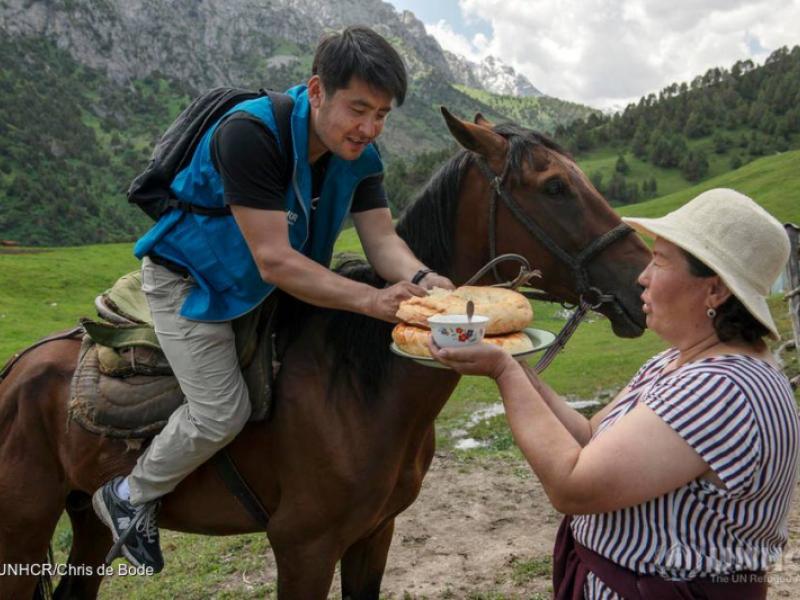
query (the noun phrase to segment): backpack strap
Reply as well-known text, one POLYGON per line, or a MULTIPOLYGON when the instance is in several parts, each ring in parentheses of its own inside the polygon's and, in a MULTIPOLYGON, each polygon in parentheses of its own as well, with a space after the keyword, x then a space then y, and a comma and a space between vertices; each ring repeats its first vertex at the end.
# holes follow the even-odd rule
POLYGON ((293 98, 287 94, 277 92, 270 90, 266 90, 260 89, 260 93, 265 94, 269 97, 272 104, 278 130, 281 149, 291 161, 292 142, 290 122, 294 104, 293 98))
POLYGON ((184 212, 196 214, 204 216, 227 216, 232 214, 229 206, 219 207, 206 207, 189 203, 184 201, 181 201, 172 196, 165 201, 166 209, 176 208, 184 212))
MULTIPOLYGON (((290 120, 295 101, 289 95, 269 90, 260 89, 259 94, 268 96, 272 104, 279 136, 279 141, 281 149, 290 161, 292 160, 291 154, 292 144, 290 120)), ((231 214, 230 206, 218 207, 205 207, 181 201, 171 196, 166 203, 167 208, 177 208, 182 211, 205 216, 227 216, 231 214)))

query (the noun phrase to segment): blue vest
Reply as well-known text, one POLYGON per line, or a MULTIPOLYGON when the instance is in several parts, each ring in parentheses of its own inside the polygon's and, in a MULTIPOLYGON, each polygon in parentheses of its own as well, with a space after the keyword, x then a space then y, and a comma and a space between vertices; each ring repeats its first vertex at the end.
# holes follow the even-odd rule
MULTIPOLYGON (((237 224, 232 216, 204 216, 173 209, 162 215, 158 222, 135 244, 134 253, 139 259, 152 252, 188 268, 197 284, 182 305, 181 315, 191 320, 210 321, 227 321, 247 313, 263 301, 276 287, 264 282, 237 224)), ((333 155, 328 163, 315 216, 313 236, 309 236, 312 184, 311 167, 308 160, 308 135, 310 123, 310 110, 306 88, 301 85, 288 90, 295 102, 291 117, 291 133, 293 144, 293 175, 285 196, 290 242, 293 248, 326 267, 330 264, 334 244, 350 208, 356 187, 364 178, 382 173, 383 168, 378 152, 371 144, 356 161, 347 161, 333 155)), ((189 164, 174 177, 171 187, 177 199, 206 207, 223 207, 224 203, 222 180, 213 163, 210 152, 211 140, 220 122, 232 112, 246 112, 262 122, 280 139, 270 99, 263 96, 237 104, 204 134, 189 164)))

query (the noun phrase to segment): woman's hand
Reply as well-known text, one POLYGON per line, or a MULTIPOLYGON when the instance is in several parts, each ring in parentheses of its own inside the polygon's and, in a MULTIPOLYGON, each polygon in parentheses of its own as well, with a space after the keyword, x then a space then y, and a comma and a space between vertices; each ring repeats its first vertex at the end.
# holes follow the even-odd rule
POLYGON ((489 344, 479 343, 461 347, 440 348, 433 340, 432 335, 429 344, 429 350, 435 359, 458 372, 467 375, 485 375, 497 380, 508 368, 517 364, 508 352, 497 346, 489 344))

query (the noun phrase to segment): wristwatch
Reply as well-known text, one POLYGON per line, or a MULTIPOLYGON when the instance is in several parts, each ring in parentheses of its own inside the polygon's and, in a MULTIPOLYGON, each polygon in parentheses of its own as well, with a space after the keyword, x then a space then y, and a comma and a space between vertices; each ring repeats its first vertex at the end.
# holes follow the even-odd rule
POLYGON ((425 276, 436 271, 432 270, 434 269, 425 268, 418 270, 411 280, 411 283, 415 284, 419 284, 425 276))

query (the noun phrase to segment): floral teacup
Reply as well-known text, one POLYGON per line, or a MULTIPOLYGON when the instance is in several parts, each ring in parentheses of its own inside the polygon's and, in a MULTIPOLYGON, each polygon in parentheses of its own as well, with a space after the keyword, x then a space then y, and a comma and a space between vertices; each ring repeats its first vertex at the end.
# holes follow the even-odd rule
POLYGON ((435 315, 428 318, 428 322, 435 342, 439 347, 449 347, 469 345, 479 343, 484 336, 489 317, 480 315, 473 315, 471 320, 464 314, 456 314, 454 315, 435 315))

